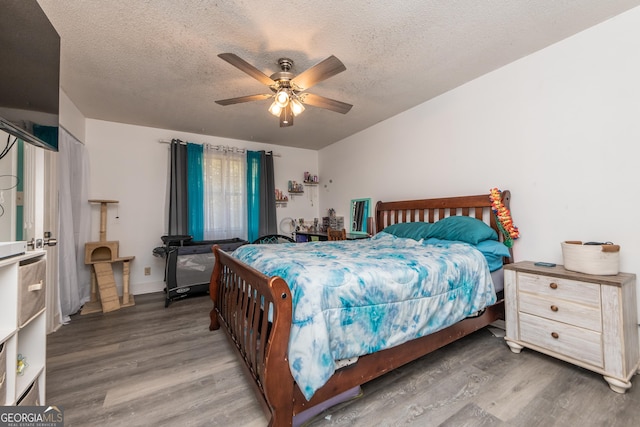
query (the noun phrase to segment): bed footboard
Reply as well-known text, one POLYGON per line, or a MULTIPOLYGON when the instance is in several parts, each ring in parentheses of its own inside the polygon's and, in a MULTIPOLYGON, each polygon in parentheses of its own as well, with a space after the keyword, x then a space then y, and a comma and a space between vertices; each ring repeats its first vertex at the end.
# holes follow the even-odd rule
POLYGON ((254 381, 254 390, 266 412, 271 414, 270 426, 290 425, 293 414, 293 395, 294 381, 289 369, 287 353, 292 314, 291 293, 285 281, 278 277, 269 277, 238 261, 217 247, 212 246, 216 261, 210 283, 210 296, 214 305, 210 313, 210 330, 219 329, 221 325, 244 362, 243 367, 254 381))

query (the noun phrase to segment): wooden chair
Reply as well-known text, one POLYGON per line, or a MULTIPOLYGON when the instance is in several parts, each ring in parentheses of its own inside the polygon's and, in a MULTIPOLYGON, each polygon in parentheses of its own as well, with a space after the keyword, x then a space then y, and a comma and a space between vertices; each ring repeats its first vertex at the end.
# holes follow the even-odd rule
POLYGON ((344 228, 340 230, 336 230, 332 229, 330 228, 331 227, 327 228, 327 235, 328 239, 327 240, 331 241, 346 240, 346 231, 344 228))

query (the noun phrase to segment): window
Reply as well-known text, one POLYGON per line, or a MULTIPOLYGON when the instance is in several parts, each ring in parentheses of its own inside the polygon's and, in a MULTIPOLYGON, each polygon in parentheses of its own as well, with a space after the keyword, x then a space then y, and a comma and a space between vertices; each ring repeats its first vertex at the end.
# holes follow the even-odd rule
POLYGON ((203 151, 204 197, 204 240, 211 240, 238 238, 247 239, 247 224, 246 189, 247 185, 246 176, 246 153, 233 150, 205 146, 203 151))

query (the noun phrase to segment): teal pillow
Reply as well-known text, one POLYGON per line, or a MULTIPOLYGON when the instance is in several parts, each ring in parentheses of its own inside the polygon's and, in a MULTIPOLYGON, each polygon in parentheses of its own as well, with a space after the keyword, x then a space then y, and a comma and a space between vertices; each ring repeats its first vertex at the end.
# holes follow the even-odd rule
POLYGON ((434 224, 423 222, 412 222, 410 223, 400 223, 391 225, 382 230, 382 231, 393 235, 397 237, 410 238, 418 241, 427 237, 430 227, 434 224))
MULTIPOLYGON (((490 271, 492 272, 503 267, 503 257, 510 257, 511 255, 509 248, 504 245, 503 243, 496 240, 484 240, 473 246, 483 254, 487 262, 490 271)), ((446 247, 455 242, 455 241, 444 240, 432 237, 425 240, 423 244, 440 245, 446 247)))
POLYGON ((510 257, 511 255, 508 247, 507 247, 501 242, 494 240, 486 240, 478 243, 475 247, 481 252, 482 252, 486 259, 490 270, 492 272, 502 267, 503 265, 503 257, 510 257))
POLYGON ((428 237, 432 237, 445 240, 466 242, 475 245, 482 241, 489 240, 498 240, 498 236, 496 231, 482 221, 472 217, 464 216, 451 216, 442 219, 431 225, 429 229, 428 237))
POLYGON ((484 254, 496 255, 502 257, 511 257, 510 249, 501 242, 494 240, 486 240, 479 242, 475 247, 484 254))

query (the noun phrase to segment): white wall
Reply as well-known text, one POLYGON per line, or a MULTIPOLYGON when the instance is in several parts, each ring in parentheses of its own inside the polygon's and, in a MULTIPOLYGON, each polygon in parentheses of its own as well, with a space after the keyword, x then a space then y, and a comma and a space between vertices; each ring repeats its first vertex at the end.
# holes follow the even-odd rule
MULTIPOLYGON (((119 240, 120 256, 136 256, 131 265, 131 290, 133 294, 160 291, 164 288, 164 260, 152 255, 153 248, 162 245, 160 237, 167 234, 166 200, 169 165, 169 145, 158 142, 175 138, 190 142, 232 146, 254 150, 271 150, 280 157, 274 158, 276 188, 286 190, 288 180, 302 181, 304 170, 317 174, 317 151, 307 150, 236 140, 88 119, 86 123, 86 144, 90 158, 91 170, 90 199, 115 199, 120 203, 108 205, 107 226, 107 240, 119 240), (151 267, 151 276, 144 276, 144 267, 151 267)), ((289 202, 286 207, 277 207, 278 223, 285 217, 313 217, 318 215, 318 199, 310 200, 306 194, 289 202)), ((92 207, 92 240, 97 241, 99 237, 99 204, 92 207)), ((121 286, 120 275, 116 274, 119 287, 121 286)))
POLYGON ((522 235, 514 245, 515 260, 540 260, 562 263, 560 242, 565 240, 612 241, 621 245, 621 270, 640 275, 640 242, 638 230, 640 179, 638 172, 640 143, 640 7, 500 69, 320 151, 319 166, 324 179, 333 179, 333 185, 321 190, 320 210, 332 207, 346 212, 350 198, 370 197, 374 200, 394 200, 487 193, 492 186, 512 190, 512 216, 522 235))

